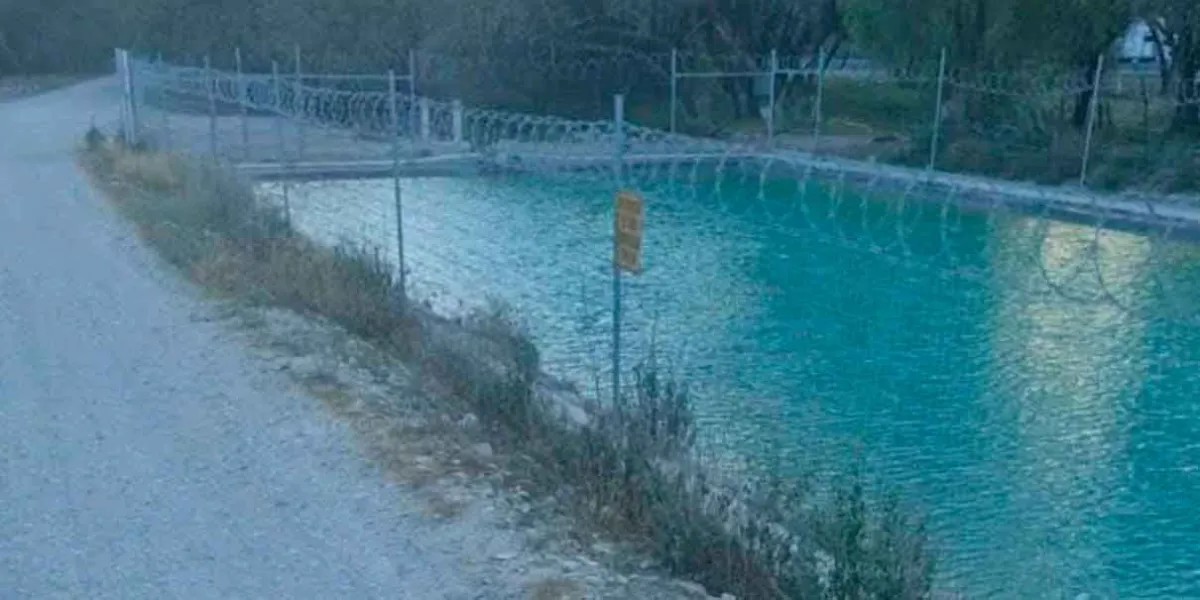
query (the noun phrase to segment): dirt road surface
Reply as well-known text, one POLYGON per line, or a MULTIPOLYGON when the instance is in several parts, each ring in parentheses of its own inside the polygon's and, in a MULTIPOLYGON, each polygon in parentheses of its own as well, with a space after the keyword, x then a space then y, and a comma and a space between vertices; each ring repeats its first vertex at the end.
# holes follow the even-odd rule
POLYGON ((117 114, 119 90, 111 77, 0 105, 0 598, 155 598, 508 598, 518 593, 487 579, 487 572, 460 568, 465 555, 482 551, 442 538, 409 511, 397 509, 399 495, 358 457, 344 430, 334 425, 316 402, 291 389, 281 376, 263 371, 211 318, 211 307, 153 256, 86 181, 71 151, 92 120, 111 125, 117 114))

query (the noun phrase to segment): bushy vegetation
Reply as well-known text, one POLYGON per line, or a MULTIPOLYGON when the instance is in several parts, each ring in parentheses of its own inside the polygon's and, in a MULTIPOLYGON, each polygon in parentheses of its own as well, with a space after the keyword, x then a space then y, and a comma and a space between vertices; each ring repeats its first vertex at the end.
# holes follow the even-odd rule
MULTIPOLYGON (((195 66, 207 55, 217 67, 232 68, 234 48, 240 48, 246 69, 267 72, 273 59, 291 73, 298 48, 305 72, 406 72, 408 51, 419 51, 418 93, 462 100, 468 104, 575 117, 608 118, 612 93, 626 93, 633 117, 660 127, 667 122, 669 51, 676 48, 687 56, 685 69, 758 70, 769 51, 800 59, 789 65, 814 67, 821 52, 835 60, 852 49, 883 73, 926 82, 920 93, 893 82, 828 86, 825 111, 830 134, 850 133, 866 124, 866 136, 900 137, 902 150, 868 151, 879 159, 924 165, 928 160, 935 77, 942 49, 951 86, 945 89, 939 166, 947 169, 1055 183, 1078 179, 1092 96, 1089 85, 1104 54, 1105 82, 1119 70, 1115 44, 1135 19, 1146 19, 1163 57, 1145 89, 1102 94, 1091 160, 1099 186, 1189 190, 1198 161, 1184 150, 1200 136, 1200 101, 1194 81, 1200 68, 1200 11, 1193 0, 929 0, 899 3, 874 0, 674 0, 572 2, 455 0, 298 0, 289 4, 259 0, 122 0, 34 3, 0 0, 0 73, 111 69, 112 46, 195 66)), ((685 131, 706 135, 723 133, 759 116, 753 78, 684 80, 679 87, 679 122, 685 131)), ((798 132, 810 132, 815 78, 780 76, 775 84, 785 112, 799 113, 798 132)))
POLYGON ((325 317, 388 350, 441 385, 449 401, 463 403, 486 426, 499 450, 511 457, 535 493, 556 498, 587 526, 635 545, 673 574, 701 583, 712 593, 733 593, 739 598, 920 599, 930 595, 933 565, 922 527, 895 501, 871 502, 862 476, 850 473, 844 481, 820 482, 769 477, 756 481, 728 479, 699 458, 689 392, 648 363, 635 370, 632 391, 617 405, 590 404, 585 423, 566 418, 554 398, 542 392, 538 352, 506 311, 494 308, 458 321, 443 320, 398 294, 389 265, 369 250, 322 247, 292 232, 282 214, 256 200, 251 190, 221 170, 140 148, 128 148, 93 130, 87 134, 81 161, 146 238, 169 261, 211 291, 325 317))

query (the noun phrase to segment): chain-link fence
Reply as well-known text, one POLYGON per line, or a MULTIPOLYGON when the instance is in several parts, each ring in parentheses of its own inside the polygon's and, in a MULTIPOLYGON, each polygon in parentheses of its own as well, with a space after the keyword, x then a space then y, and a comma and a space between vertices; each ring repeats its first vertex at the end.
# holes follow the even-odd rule
POLYGON ((677 53, 665 57, 671 107, 649 109, 609 96, 610 118, 588 120, 479 108, 459 98, 417 95, 416 89, 455 91, 452 73, 487 68, 417 56, 413 72, 355 76, 175 66, 118 53, 127 137, 224 162, 257 181, 263 196, 284 204, 295 228, 320 242, 379 247, 404 272, 407 295, 451 317, 496 299, 514 307, 543 351, 545 369, 589 396, 610 397, 616 356, 628 367, 651 355, 681 371, 694 388, 702 427, 712 442, 748 460, 797 463, 819 455, 836 461, 842 442, 872 434, 866 461, 887 479, 902 482, 938 511, 934 533, 969 530, 971 541, 949 543, 948 573, 982 594, 1015 587, 1036 594, 1052 578, 1066 591, 1104 574, 1086 558, 1104 544, 1053 535, 1090 510, 1089 500, 1111 482, 1087 463, 1118 464, 1101 442, 1064 443, 1075 410, 1108 437, 1121 429, 1110 413, 1139 395, 1183 397, 1195 382, 1184 358, 1200 340, 1198 251, 1187 241, 1200 232, 1200 206, 1187 196, 1110 195, 946 173, 950 167, 1020 177, 1023 159, 1058 168, 1067 179, 1088 181, 1084 163, 1102 164, 1113 143, 1096 125, 1104 118, 1096 93, 1085 101, 1084 127, 1064 141, 1052 126, 1032 137, 1050 112, 1070 109, 1100 81, 950 73, 941 60, 900 73, 841 68, 831 61, 773 56, 724 65, 677 53), (643 273, 625 276, 613 269, 613 196, 620 189, 634 190, 645 203, 643 273), (701 136, 704 115, 745 119, 749 111, 765 128, 739 138, 701 136), (986 517, 998 512, 1026 520, 999 537, 986 517), (1011 531, 1036 532, 1044 562, 1032 559, 1034 548, 1011 531), (1035 483, 1044 475, 1062 497, 1051 503, 1035 483), (994 550, 1001 537, 1022 549, 1011 555, 994 550), (426 89, 414 74, 441 73, 426 89), (1037 461, 1048 455, 1060 466, 1053 471, 1037 461), (889 144, 900 155, 885 165, 889 144))

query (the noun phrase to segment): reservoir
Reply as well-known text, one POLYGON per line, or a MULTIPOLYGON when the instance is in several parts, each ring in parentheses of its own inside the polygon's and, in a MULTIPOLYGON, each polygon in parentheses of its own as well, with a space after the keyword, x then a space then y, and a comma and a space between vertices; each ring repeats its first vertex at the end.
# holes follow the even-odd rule
MULTIPOLYGON (((938 553, 940 585, 974 598, 1200 598, 1200 248, 1155 237, 1003 212, 975 212, 894 192, 865 195, 830 186, 730 174, 729 178, 654 177, 635 184, 645 198, 644 274, 624 278, 624 366, 630 367, 651 354, 690 384, 704 439, 737 456, 785 470, 838 465, 860 455, 871 474, 925 511, 938 553)), ((468 178, 414 178, 401 181, 405 257, 412 294, 451 315, 497 299, 511 306, 541 348, 545 368, 589 393, 608 394, 612 292, 610 268, 613 186, 605 179, 500 176, 468 178)), ((392 180, 287 183, 293 222, 303 232, 325 243, 369 243, 396 257, 395 208, 392 180)), ((265 190, 277 195, 284 184, 272 182, 265 190)))

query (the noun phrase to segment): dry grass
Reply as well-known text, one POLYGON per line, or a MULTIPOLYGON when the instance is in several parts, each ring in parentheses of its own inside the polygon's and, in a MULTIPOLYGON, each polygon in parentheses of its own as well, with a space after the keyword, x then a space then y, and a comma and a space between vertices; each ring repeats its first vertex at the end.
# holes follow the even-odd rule
POLYGON ((449 497, 443 492, 438 491, 427 493, 424 498, 426 505, 426 515, 441 520, 454 520, 459 518, 463 513, 466 508, 466 503, 449 497))
MULTIPOLYGON (((636 371, 636 390, 618 406, 590 406, 590 424, 582 427, 563 420, 557 406, 535 392, 541 376, 538 352, 504 310, 486 311, 458 323, 441 319, 398 297, 389 266, 370 250, 321 247, 293 233, 278 213, 259 204, 247 187, 219 171, 158 154, 128 149, 90 133, 80 160, 161 255, 206 288, 254 303, 281 307, 327 319, 403 361, 459 415, 471 410, 490 443, 485 452, 474 451, 463 427, 444 420, 409 421, 382 399, 368 399, 348 392, 334 377, 311 372, 303 384, 362 434, 374 459, 394 476, 419 486, 453 475, 469 475, 495 471, 499 460, 513 476, 509 482, 555 502, 598 532, 636 545, 674 575, 690 578, 714 593, 730 592, 743 599, 773 598, 915 599, 929 597, 932 568, 922 531, 893 504, 868 503, 860 477, 831 483, 833 505, 815 504, 815 487, 779 480, 758 484, 716 481, 697 457, 688 391, 647 368, 636 371)), ((452 498, 430 494, 427 511, 438 518, 454 518, 464 506, 452 498)), ((547 583, 542 595, 569 590, 547 583)))
POLYGON ((473 436, 445 419, 432 418, 440 415, 410 414, 404 419, 381 408, 387 399, 376 398, 374 407, 358 392, 337 381, 334 376, 306 377, 305 389, 333 412, 351 425, 358 435, 367 453, 392 479, 424 492, 430 515, 445 519, 457 516, 466 504, 447 497, 434 486, 449 478, 459 476, 476 477, 497 472, 498 464, 472 452, 473 436))
POLYGON ((343 415, 353 414, 356 404, 356 400, 349 388, 335 381, 328 381, 328 377, 310 378, 307 382, 306 388, 309 394, 321 401, 328 408, 336 414, 343 415))
POLYGON ((279 211, 259 204, 248 187, 210 168, 187 164, 175 157, 159 153, 128 151, 111 142, 103 142, 82 156, 87 166, 144 237, 172 263, 209 290, 293 309, 303 313, 319 314, 367 338, 399 340, 408 321, 393 310, 393 281, 391 268, 373 251, 354 248, 325 248, 291 232, 279 211))

